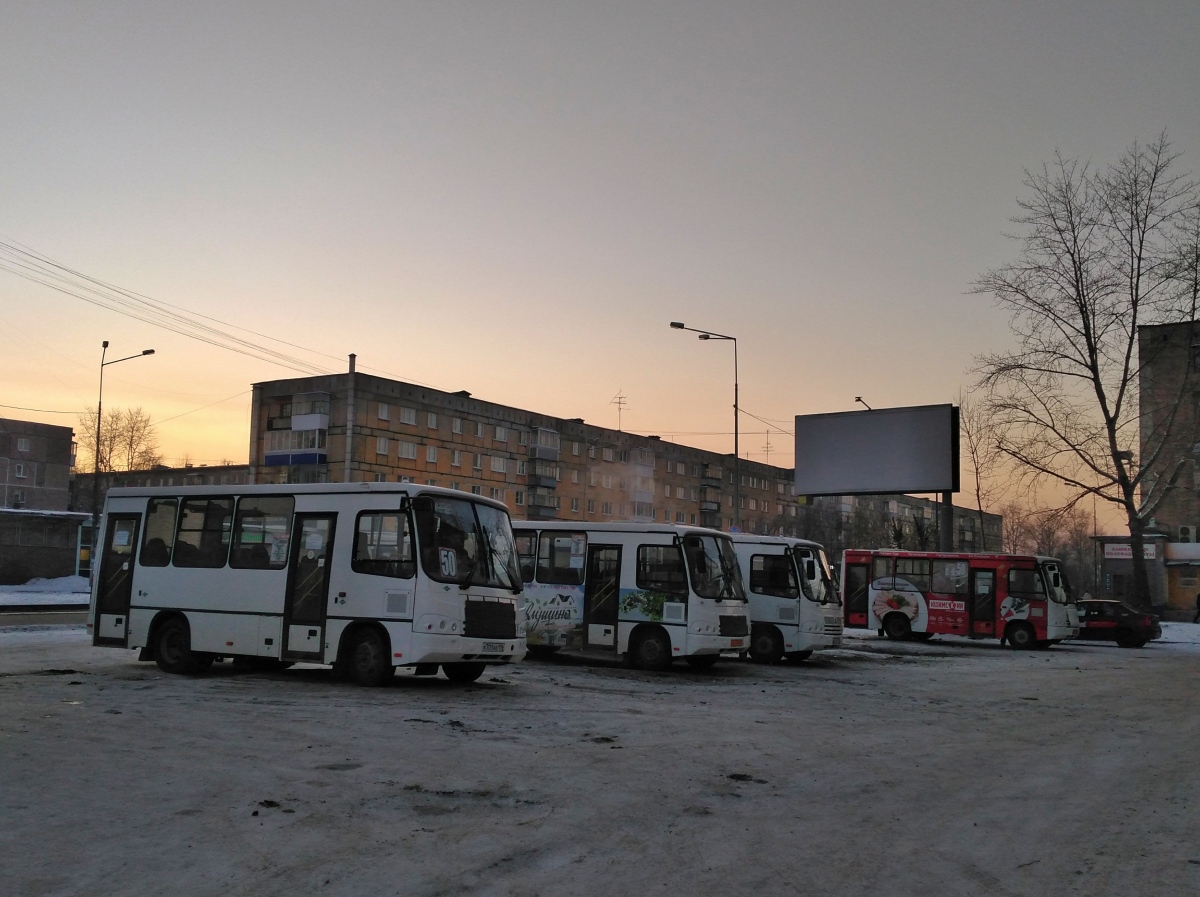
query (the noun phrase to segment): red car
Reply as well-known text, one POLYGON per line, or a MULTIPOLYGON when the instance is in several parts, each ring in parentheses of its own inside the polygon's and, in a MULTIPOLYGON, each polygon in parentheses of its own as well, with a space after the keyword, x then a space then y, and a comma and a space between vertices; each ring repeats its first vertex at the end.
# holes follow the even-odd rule
POLYGON ((1079 639, 1114 641, 1120 646, 1126 648, 1140 648, 1153 639, 1161 636, 1161 628, 1157 616, 1133 608, 1117 600, 1096 599, 1078 601, 1080 625, 1079 639))

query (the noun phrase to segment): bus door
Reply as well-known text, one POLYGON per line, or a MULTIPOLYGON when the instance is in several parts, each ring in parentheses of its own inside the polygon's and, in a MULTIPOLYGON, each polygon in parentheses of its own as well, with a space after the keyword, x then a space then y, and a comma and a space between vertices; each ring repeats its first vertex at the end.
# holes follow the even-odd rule
POLYGON ((970 595, 969 612, 971 636, 995 636, 996 596, 996 570, 970 569, 970 595))
POLYGON ((845 623, 849 626, 867 626, 867 617, 870 568, 868 564, 856 563, 846 564, 845 605, 845 623))
POLYGON ((330 569, 336 514, 296 514, 293 530, 296 535, 293 541, 283 622, 284 636, 281 659, 320 661, 323 655, 323 633, 326 615, 330 569))
POLYGON ((621 560, 621 547, 609 545, 589 545, 587 551, 583 614, 585 647, 616 648, 621 560))
POLYGON ((139 514, 113 514, 108 516, 104 547, 100 563, 93 641, 94 645, 125 645, 128 631, 128 619, 131 602, 135 547, 137 543, 140 520, 139 514))

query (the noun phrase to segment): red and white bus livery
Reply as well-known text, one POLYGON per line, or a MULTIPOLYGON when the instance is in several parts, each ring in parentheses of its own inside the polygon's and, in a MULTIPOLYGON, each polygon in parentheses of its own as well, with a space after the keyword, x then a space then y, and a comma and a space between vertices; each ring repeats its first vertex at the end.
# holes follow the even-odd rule
POLYGON ((1079 635, 1078 609, 1061 563, 1053 558, 1022 555, 949 553, 849 549, 844 552, 841 582, 846 627, 877 629, 891 639, 928 638, 940 633, 976 638, 998 638, 1019 649, 1055 643, 1079 635))

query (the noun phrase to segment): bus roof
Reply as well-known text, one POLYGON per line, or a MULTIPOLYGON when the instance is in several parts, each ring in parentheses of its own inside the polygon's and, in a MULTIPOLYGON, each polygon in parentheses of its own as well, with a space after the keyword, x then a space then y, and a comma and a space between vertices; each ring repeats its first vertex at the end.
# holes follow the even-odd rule
POLYGON ((847 548, 844 553, 854 553, 864 555, 877 555, 926 559, 936 559, 940 558, 955 559, 973 559, 999 561, 1016 559, 1046 562, 1051 561, 1061 563, 1057 558, 1027 554, 1014 554, 995 552, 952 552, 930 551, 916 551, 901 549, 869 549, 847 548))
POLYGON ((730 534, 714 529, 689 525, 661 523, 598 522, 576 521, 549 521, 513 520, 513 529, 535 529, 551 531, 584 531, 626 533, 652 533, 675 534, 686 533, 730 538, 730 534))
POLYGON ((502 502, 482 496, 442 487, 421 485, 414 483, 390 483, 361 482, 355 483, 281 484, 178 486, 129 486, 111 487, 106 494, 114 498, 222 495, 279 495, 284 494, 307 495, 362 494, 384 494, 393 493, 413 496, 426 494, 465 500, 488 505, 508 511, 507 506, 502 502))
POLYGON ((810 540, 794 537, 763 535, 744 533, 730 534, 733 541, 740 544, 749 544, 786 545, 819 549, 824 551, 824 546, 820 543, 810 540))

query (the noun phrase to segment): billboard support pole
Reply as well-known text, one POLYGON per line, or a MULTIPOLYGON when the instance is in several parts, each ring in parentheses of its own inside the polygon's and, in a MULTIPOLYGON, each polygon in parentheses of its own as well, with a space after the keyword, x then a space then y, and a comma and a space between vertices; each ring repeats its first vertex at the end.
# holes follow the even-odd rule
POLYGON ((948 491, 941 493, 939 531, 939 551, 950 552, 954 551, 953 527, 954 519, 952 499, 954 493, 948 491))

